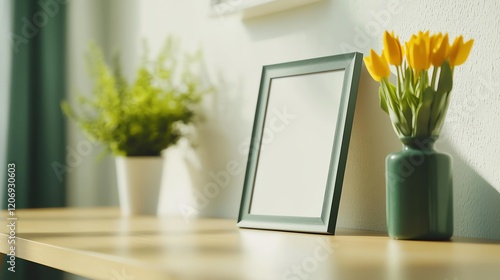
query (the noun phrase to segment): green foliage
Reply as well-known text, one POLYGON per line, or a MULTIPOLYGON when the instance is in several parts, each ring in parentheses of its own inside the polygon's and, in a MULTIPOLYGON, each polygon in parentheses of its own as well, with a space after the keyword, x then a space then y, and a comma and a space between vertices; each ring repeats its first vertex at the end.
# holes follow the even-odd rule
POLYGON ((380 103, 381 108, 389 115, 394 129, 400 138, 405 137, 417 137, 421 138, 432 137, 438 137, 441 131, 448 108, 450 93, 452 89, 453 79, 453 70, 445 60, 440 68, 435 67, 430 80, 428 71, 424 70, 417 74, 409 67, 402 67, 401 71, 401 75, 398 75, 397 87, 390 82, 386 78, 382 79, 379 91, 380 103))
POLYGON ((196 120, 195 111, 195 105, 199 103, 204 94, 213 90, 211 86, 205 86, 195 70, 201 61, 201 53, 185 54, 184 60, 180 61, 178 46, 173 39, 169 38, 154 62, 148 64, 146 55, 137 72, 135 81, 130 85, 122 75, 120 67, 116 59, 113 71, 105 62, 101 50, 95 45, 91 44, 88 59, 90 71, 94 83, 93 94, 90 98, 79 95, 79 107, 77 112, 66 100, 61 105, 65 114, 76 122, 88 136, 105 145, 113 154, 123 156, 155 156, 160 155, 161 151, 176 143, 181 137, 185 136, 187 126, 196 120))

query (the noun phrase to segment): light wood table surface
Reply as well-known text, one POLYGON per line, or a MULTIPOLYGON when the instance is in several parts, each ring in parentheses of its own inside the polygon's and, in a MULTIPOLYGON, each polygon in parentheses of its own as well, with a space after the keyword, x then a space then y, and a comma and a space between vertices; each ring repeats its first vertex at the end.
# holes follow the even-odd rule
MULTIPOLYGON (((185 220, 179 217, 158 218, 150 217, 120 218, 118 209, 100 208, 85 209, 66 208, 62 209, 45 209, 17 210, 16 254, 20 258, 93 279, 122 280, 190 279, 247 280, 364 279, 433 279, 446 280, 485 279, 500 280, 500 241, 455 238, 450 242, 434 242, 393 240, 380 233, 348 230, 338 230, 335 236, 247 229, 237 229, 235 220, 215 219, 185 220)), ((8 253, 7 227, 2 225, 0 232, 0 252, 8 253)), ((2 211, 0 216, 7 224, 7 213, 2 211)))

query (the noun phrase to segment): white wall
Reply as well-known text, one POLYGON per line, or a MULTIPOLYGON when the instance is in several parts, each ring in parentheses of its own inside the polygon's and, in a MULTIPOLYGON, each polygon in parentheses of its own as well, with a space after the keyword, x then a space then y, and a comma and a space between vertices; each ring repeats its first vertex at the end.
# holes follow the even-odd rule
MULTIPOLYGON (((219 83, 220 91, 205 101, 206 121, 200 129, 199 147, 195 150, 183 147, 171 150, 167 153, 168 159, 167 176, 162 197, 163 212, 200 211, 202 215, 229 217, 236 217, 240 201, 247 155, 239 149, 250 137, 262 65, 334 54, 346 51, 360 51, 368 55, 370 47, 380 51, 383 29, 394 30, 406 41, 412 33, 422 30, 449 32, 452 37, 461 34, 476 41, 468 62, 456 70, 453 98, 446 126, 437 148, 452 154, 455 162, 455 235, 500 239, 500 135, 500 84, 494 79, 500 74, 499 61, 500 36, 498 32, 500 20, 500 3, 493 0, 469 2, 445 1, 420 1, 326 0, 303 7, 259 18, 244 20, 233 14, 220 17, 209 17, 209 6, 198 1, 151 0, 140 2, 140 33, 157 50, 168 34, 178 34, 187 49, 203 46, 209 76, 219 83), (236 176, 231 176, 228 186, 223 188, 217 197, 204 201, 195 198, 197 193, 191 189, 202 189, 209 184, 214 183, 225 186, 223 173, 228 163, 233 161, 242 168, 236 176)), ((385 230, 385 200, 384 159, 387 154, 400 148, 387 118, 378 107, 377 86, 363 70, 339 217, 338 226, 374 230, 385 230)))
MULTIPOLYGON (((125 0, 71 0, 68 9, 68 83, 67 96, 73 103, 75 94, 92 95, 92 83, 87 71, 85 56, 89 49, 89 44, 92 40, 102 49, 106 57, 110 61, 113 54, 120 51, 126 76, 132 77, 139 59, 136 49, 140 44, 137 32, 137 19, 138 15, 136 1, 125 0)), ((68 172, 64 174, 64 179, 68 181, 68 193, 67 198, 69 206, 95 206, 118 205, 115 170, 113 161, 111 157, 101 157, 102 147, 86 138, 78 127, 72 122, 68 121, 68 133, 67 158, 65 164, 68 172)))
MULTIPOLYGON (((206 102, 206 121, 201 128, 197 160, 176 158, 167 170, 173 176, 179 177, 177 170, 182 171, 180 166, 190 170, 194 160, 198 165, 191 178, 174 183, 166 181, 165 212, 194 208, 201 211, 201 215, 231 217, 237 216, 240 201, 247 155, 240 147, 249 143, 255 109, 262 65, 334 54, 344 51, 352 45, 352 30, 346 29, 346 24, 358 9, 347 4, 326 1, 301 8, 243 22, 237 15, 225 15, 221 17, 208 17, 209 11, 208 6, 196 6, 189 2, 182 5, 167 1, 150 1, 141 5, 141 33, 157 47, 169 33, 180 36, 188 48, 203 46, 209 71, 213 79, 218 80, 220 91, 206 102), (189 179, 194 188, 202 190, 212 182, 221 185, 212 174, 224 172, 227 164, 235 160, 242 171, 231 179, 229 186, 223 189, 220 195, 205 202, 198 200, 191 201, 184 195, 190 192, 189 179), (168 17, 163 16, 171 10, 168 17)), ((341 205, 339 226, 380 230, 385 230, 385 201, 383 160, 388 153, 398 148, 398 142, 378 105, 376 91, 372 93, 374 86, 364 70, 354 128, 344 192, 341 205)), ((347 51, 360 50, 352 48, 347 51)), ((200 194, 195 190, 195 196, 200 194)))

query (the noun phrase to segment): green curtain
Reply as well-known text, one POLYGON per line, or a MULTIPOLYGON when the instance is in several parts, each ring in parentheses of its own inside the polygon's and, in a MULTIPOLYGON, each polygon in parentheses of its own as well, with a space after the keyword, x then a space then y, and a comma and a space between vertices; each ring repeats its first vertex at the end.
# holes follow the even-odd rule
MULTIPOLYGON (((16 165, 16 209, 65 206, 65 181, 58 179, 52 167, 53 162, 64 163, 65 157, 65 127, 59 104, 65 93, 65 52, 66 0, 13 0, 12 60, 7 161, 16 165)), ((1 279, 46 280, 56 280, 64 278, 62 272, 29 262, 16 259, 16 273, 7 271, 8 266, 5 258, 3 262, 1 279)), ((22 228, 22 216, 18 221, 18 228, 22 228)), ((3 191, 5 195, 6 184, 3 191)))

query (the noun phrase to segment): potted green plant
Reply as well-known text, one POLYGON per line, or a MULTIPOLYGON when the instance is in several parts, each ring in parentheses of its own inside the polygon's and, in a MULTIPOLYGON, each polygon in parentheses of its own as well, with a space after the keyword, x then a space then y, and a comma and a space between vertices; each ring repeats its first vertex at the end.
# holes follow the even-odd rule
POLYGON ((196 119, 195 109, 204 94, 212 90, 210 85, 203 83, 197 68, 200 63, 201 53, 180 55, 178 44, 173 39, 169 38, 154 61, 149 62, 146 54, 138 69, 136 77, 132 83, 128 83, 121 73, 120 65, 116 62, 113 68, 106 63, 101 50, 95 45, 91 45, 88 58, 90 73, 94 83, 92 97, 78 96, 78 107, 72 107, 66 100, 62 104, 62 109, 69 118, 75 121, 88 136, 104 145, 115 157, 121 211, 123 215, 146 214, 156 214, 163 166, 162 151, 175 144, 189 131, 189 127, 196 119))

